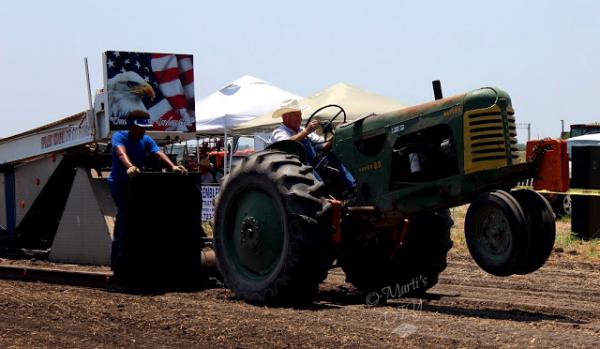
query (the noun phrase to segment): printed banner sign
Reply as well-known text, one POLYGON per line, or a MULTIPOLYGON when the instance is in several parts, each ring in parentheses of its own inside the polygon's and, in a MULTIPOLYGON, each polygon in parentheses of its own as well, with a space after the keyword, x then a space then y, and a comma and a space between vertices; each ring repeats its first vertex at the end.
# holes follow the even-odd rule
POLYGON ((196 127, 195 118, 193 55, 146 53, 115 51, 106 51, 104 55, 105 74, 104 78, 107 95, 107 104, 105 108, 110 121, 110 130, 127 130, 127 119, 148 119, 153 126, 151 131, 184 131, 195 132, 196 127))
POLYGON ((201 189, 202 191, 202 221, 213 221, 214 217, 214 199, 220 191, 220 185, 205 185, 203 184, 201 189))

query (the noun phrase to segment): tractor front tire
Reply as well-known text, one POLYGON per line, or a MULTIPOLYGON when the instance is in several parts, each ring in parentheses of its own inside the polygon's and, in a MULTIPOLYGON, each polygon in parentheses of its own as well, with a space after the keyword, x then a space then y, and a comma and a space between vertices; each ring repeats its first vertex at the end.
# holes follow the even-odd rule
POLYGON ((496 276, 508 276, 514 274, 524 262, 529 244, 532 239, 526 217, 520 204, 513 196, 501 189, 479 195, 469 206, 465 220, 465 239, 471 255, 480 268, 489 273, 496 276))
POLYGON ((214 244, 218 267, 227 286, 239 297, 251 303, 296 303, 311 300, 318 289, 318 285, 326 276, 332 261, 330 247, 332 228, 329 216, 330 205, 325 198, 324 185, 316 179, 310 166, 304 166, 297 156, 274 150, 266 150, 249 156, 226 177, 216 203, 214 244))
POLYGON ((544 265, 553 250, 556 234, 555 216, 551 206, 545 198, 537 192, 529 190, 520 190, 510 193, 519 203, 523 209, 530 234, 530 240, 526 249, 522 254, 521 262, 514 272, 523 275, 536 271, 544 265))

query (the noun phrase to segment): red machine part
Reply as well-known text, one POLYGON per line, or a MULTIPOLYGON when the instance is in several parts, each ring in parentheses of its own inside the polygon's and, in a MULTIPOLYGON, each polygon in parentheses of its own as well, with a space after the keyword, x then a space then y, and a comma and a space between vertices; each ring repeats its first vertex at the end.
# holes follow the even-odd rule
POLYGON ((408 219, 404 219, 402 226, 402 230, 400 231, 398 230, 398 226, 394 226, 393 231, 393 235, 394 247, 391 252, 389 256, 390 258, 394 258, 393 257, 403 244, 409 224, 409 220, 408 219))
POLYGON ((332 242, 337 245, 341 243, 341 225, 342 209, 341 211, 342 205, 342 201, 337 200, 333 199, 328 199, 332 206, 332 224, 335 229, 332 238, 332 242))
POLYGON ((539 166, 537 175, 533 182, 533 186, 534 190, 546 190, 560 192, 566 192, 569 188, 569 164, 567 148, 567 141, 559 139, 544 139, 542 140, 534 140, 527 143, 526 157, 528 162, 538 162, 539 166))

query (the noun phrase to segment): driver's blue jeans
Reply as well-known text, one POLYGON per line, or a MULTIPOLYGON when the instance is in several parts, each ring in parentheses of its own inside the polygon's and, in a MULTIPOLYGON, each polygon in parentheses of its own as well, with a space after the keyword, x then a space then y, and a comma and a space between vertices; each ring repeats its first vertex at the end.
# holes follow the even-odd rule
POLYGON ((350 172, 339 160, 335 155, 329 152, 325 153, 325 159, 319 159, 316 155, 316 151, 313 145, 309 140, 305 138, 301 142, 306 150, 307 156, 307 162, 316 170, 312 171, 319 181, 323 181, 323 177, 327 177, 327 172, 322 170, 326 165, 339 171, 342 175, 343 185, 347 192, 353 192, 356 187, 356 181, 350 172))

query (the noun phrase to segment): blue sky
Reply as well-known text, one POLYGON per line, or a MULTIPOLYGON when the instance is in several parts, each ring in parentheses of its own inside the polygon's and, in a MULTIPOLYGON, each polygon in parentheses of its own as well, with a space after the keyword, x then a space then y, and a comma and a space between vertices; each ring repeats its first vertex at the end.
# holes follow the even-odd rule
MULTIPOLYGON (((196 99, 202 98, 245 74, 254 75, 298 95, 309 95, 338 82, 346 82, 411 105, 432 100, 431 80, 441 79, 446 96, 485 86, 499 86, 511 94, 519 123, 532 123, 532 137, 559 136, 561 118, 567 124, 600 121, 600 112, 596 107, 600 98, 600 1, 594 1, 358 1, 158 1, 20 1, 4 2, 0 17, 0 117, 3 122, 0 137, 30 129, 86 109, 87 105, 83 57, 89 58, 92 88, 102 88, 101 52, 109 50, 192 53, 195 61, 196 99)), ((519 130, 520 139, 524 141, 525 131, 519 130)))

